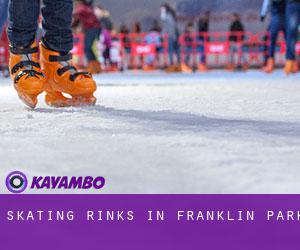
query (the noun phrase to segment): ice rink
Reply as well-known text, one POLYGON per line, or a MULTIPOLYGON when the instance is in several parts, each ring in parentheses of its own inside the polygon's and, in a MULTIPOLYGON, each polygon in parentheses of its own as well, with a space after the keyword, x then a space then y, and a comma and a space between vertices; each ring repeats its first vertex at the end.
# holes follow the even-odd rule
POLYGON ((146 74, 139 73, 109 74, 95 76, 100 89, 97 91, 98 105, 91 108, 70 108, 60 109, 50 108, 45 105, 42 96, 37 110, 27 110, 18 99, 9 79, 0 79, 0 183, 1 193, 6 193, 4 182, 6 175, 13 170, 21 170, 29 176, 43 175, 94 176, 103 175, 106 179, 106 185, 102 193, 277 193, 300 193, 300 74, 286 78, 281 71, 268 75, 254 71, 246 73, 230 73, 218 71, 205 74, 165 74, 157 72, 146 74))

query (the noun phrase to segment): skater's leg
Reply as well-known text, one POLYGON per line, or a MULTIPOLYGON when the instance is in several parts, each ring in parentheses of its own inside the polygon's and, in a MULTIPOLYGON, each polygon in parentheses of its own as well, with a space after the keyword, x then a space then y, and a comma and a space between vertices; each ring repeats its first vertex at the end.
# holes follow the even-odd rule
POLYGON ((0 38, 1 36, 2 30, 4 25, 7 20, 8 12, 8 0, 0 0, 0 38))
POLYGON ((9 0, 9 13, 8 36, 11 46, 17 48, 21 47, 25 48, 29 46, 34 42, 36 33, 38 26, 38 19, 40 11, 40 0, 9 0))
POLYGON ((270 27, 270 41, 269 56, 270 58, 274 58, 275 56, 277 41, 278 36, 279 32, 284 30, 285 16, 284 10, 281 9, 284 8, 281 4, 276 4, 274 3, 272 7, 272 17, 270 27))
POLYGON ((88 62, 92 61, 97 60, 92 48, 93 44, 96 39, 98 34, 98 30, 93 28, 89 29, 88 28, 85 32, 84 47, 85 54, 88 61, 88 62))
POLYGON ((73 0, 44 0, 43 3, 42 12, 44 20, 43 22, 43 26, 45 33, 42 44, 40 45, 41 55, 41 62, 42 68, 45 74, 46 80, 45 91, 46 89, 46 103, 49 105, 58 107, 65 106, 71 106, 92 105, 97 101, 93 94, 96 90, 96 84, 89 73, 85 72, 78 72, 71 62, 72 57, 69 53, 73 45, 73 37, 71 27, 73 4, 73 0), (70 94, 73 99, 65 98, 62 93, 70 94))
POLYGON ((177 60, 177 64, 180 65, 181 63, 181 50, 179 42, 176 40, 175 41, 175 49, 177 60))
POLYGON ((206 56, 205 47, 205 43, 207 39, 208 38, 202 37, 200 37, 198 41, 199 43, 199 60, 198 70, 201 72, 206 72, 208 70, 206 64, 206 56))
MULTIPOLYGON (((86 57, 88 62, 88 66, 87 69, 90 73, 94 74, 102 72, 101 71, 101 66, 93 50, 93 45, 96 39, 99 39, 99 29, 95 28, 85 29, 84 49, 86 57)), ((104 59, 107 60, 107 58, 104 59)))
POLYGON ((27 106, 34 108, 37 103, 37 97, 44 89, 44 77, 41 71, 38 58, 38 49, 35 43, 34 43, 39 13, 40 4, 40 0, 10 0, 9 5, 9 18, 8 35, 10 43, 10 58, 9 67, 11 76, 14 82, 14 86, 17 91, 20 98, 27 106))
POLYGON ((42 12, 43 18, 43 24, 44 34, 43 41, 46 46, 52 50, 63 53, 69 53, 73 46, 73 36, 71 26, 72 21, 73 5, 73 0, 43 0, 42 12))
POLYGON ((268 58, 266 66, 262 69, 267 73, 272 73, 275 67, 275 55, 278 35, 280 31, 284 31, 285 13, 285 4, 283 3, 273 3, 272 6, 271 12, 272 16, 270 25, 269 29, 270 35, 270 45, 268 50, 268 54, 267 56, 268 58))
POLYGON ((174 58, 173 60, 174 52, 174 46, 175 42, 174 44, 174 39, 169 37, 168 42, 168 50, 169 60, 169 64, 172 65, 174 64, 174 58))
POLYGON ((204 65, 206 65, 206 58, 205 49, 204 45, 201 45, 201 46, 200 50, 201 48, 200 55, 200 62, 204 65))
POLYGON ((290 1, 287 3, 286 16, 287 16, 286 21, 286 34, 287 42, 286 40, 287 46, 287 60, 294 60, 296 59, 295 50, 298 32, 298 27, 300 23, 300 2, 296 1, 290 1))
POLYGON ((230 65, 234 67, 235 67, 235 63, 236 65, 235 60, 237 50, 236 45, 236 44, 235 42, 231 42, 230 49, 230 65))
POLYGON ((297 39, 298 31, 298 27, 300 23, 300 1, 290 0, 287 2, 286 11, 286 40, 287 48, 286 59, 287 59, 285 68, 285 72, 288 74, 292 73, 296 73, 298 70, 296 59, 296 54, 295 50, 297 39))
POLYGON ((185 65, 189 65, 190 61, 190 49, 191 48, 188 47, 184 48, 185 52, 184 59, 184 63, 185 65))
POLYGON ((184 52, 183 59, 184 62, 181 64, 181 68, 182 72, 188 73, 192 73, 192 68, 190 66, 191 57, 192 53, 192 48, 189 46, 185 46, 187 47, 182 48, 184 52))

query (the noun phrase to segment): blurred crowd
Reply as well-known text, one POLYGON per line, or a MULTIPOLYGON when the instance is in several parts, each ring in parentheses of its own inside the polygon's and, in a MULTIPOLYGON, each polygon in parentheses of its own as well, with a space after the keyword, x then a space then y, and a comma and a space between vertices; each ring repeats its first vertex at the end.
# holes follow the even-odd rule
MULTIPOLYGON (((208 61, 211 54, 221 55, 224 51, 226 55, 225 68, 230 71, 237 70, 247 70, 251 65, 250 58, 255 59, 255 55, 260 54, 262 70, 268 73, 272 73, 276 66, 275 54, 278 49, 278 35, 283 32, 286 51, 286 57, 284 71, 288 74, 298 72, 298 65, 296 49, 296 45, 299 38, 300 0, 262 0, 261 22, 265 22, 266 16, 271 15, 268 29, 262 37, 252 36, 246 31, 239 13, 232 13, 230 17, 230 24, 227 31, 219 34, 210 31, 211 12, 207 11, 200 13, 198 17, 182 25, 179 21, 175 9, 168 3, 162 4, 158 9, 159 18, 153 21, 150 29, 144 31, 138 21, 129 26, 123 24, 118 27, 114 24, 109 10, 94 0, 75 0, 72 26, 74 33, 74 63, 79 67, 87 69, 90 73, 99 73, 105 71, 120 71, 128 69, 142 69, 146 71, 161 69, 171 72, 192 72, 196 71, 205 72, 211 67, 208 61), (207 44, 212 45, 209 49, 207 44)), ((0 29, 7 17, 4 13, 0 18, 0 29)), ((7 13, 4 8, 6 0, 0 0, 0 9, 7 13)))
MULTIPOLYGON (((154 21, 150 30, 142 30, 140 23, 134 23, 131 29, 124 24, 117 28, 112 22, 109 11, 100 5, 94 4, 92 0, 77 0, 74 14, 74 25, 75 33, 84 32, 84 50, 87 61, 87 66, 89 71, 96 73, 106 70, 114 71, 126 68, 141 68, 145 70, 151 70, 162 68, 169 72, 192 72, 196 70, 203 72, 208 71, 207 60, 207 50, 205 46, 212 38, 209 33, 210 15, 209 11, 200 14, 196 22, 187 22, 184 29, 180 30, 176 11, 170 4, 166 3, 160 6, 160 19, 154 21)), ((278 34, 284 31, 286 44, 286 61, 284 70, 287 74, 298 72, 297 56, 295 51, 298 35, 300 8, 300 0, 264 0, 262 4, 261 21, 263 22, 267 14, 271 13, 271 20, 268 31, 262 39, 263 69, 266 73, 271 73, 275 68, 275 54, 278 34)), ((226 37, 229 46, 226 70, 241 69, 246 71, 249 67, 249 62, 244 49, 247 35, 239 14, 233 13, 226 37)))

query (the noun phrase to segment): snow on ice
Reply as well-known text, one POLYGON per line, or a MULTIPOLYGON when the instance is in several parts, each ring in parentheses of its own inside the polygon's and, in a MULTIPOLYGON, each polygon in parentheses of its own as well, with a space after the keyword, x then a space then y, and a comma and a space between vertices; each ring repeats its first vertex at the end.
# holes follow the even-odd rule
MULTIPOLYGON (((62 175, 74 176, 99 175, 106 177, 106 185, 101 193, 300 193, 300 75, 285 77, 280 71, 272 75, 251 71, 247 73, 231 73, 219 72, 189 75, 154 73, 150 74, 132 73, 100 75, 96 77, 99 87, 97 94, 99 100, 97 106, 89 108, 72 108, 58 109, 46 107, 41 96, 39 107, 35 110, 25 109, 16 94, 9 79, 0 79, 0 182, 4 183, 6 175, 13 170, 21 170, 29 176, 62 175)), ((1 184, 1 193, 7 193, 1 184)))

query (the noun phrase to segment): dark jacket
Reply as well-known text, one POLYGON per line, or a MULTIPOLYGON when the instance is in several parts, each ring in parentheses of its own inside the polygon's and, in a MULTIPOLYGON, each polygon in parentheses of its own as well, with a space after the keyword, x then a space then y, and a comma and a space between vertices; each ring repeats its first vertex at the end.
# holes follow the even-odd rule
POLYGON ((99 28, 100 30, 100 23, 94 13, 93 7, 92 5, 82 4, 78 4, 74 12, 73 17, 73 23, 81 23, 83 27, 84 30, 94 28, 99 28))
POLYGON ((200 18, 198 22, 198 32, 208 32, 209 30, 209 21, 205 19, 201 18, 200 18))
POLYGON ((234 21, 230 26, 230 34, 231 32, 229 39, 232 42, 237 42, 242 40, 240 39, 244 40, 244 28, 243 24, 240 21, 236 20, 238 21, 234 21), (237 34, 234 33, 240 33, 241 31, 241 35, 237 34))

